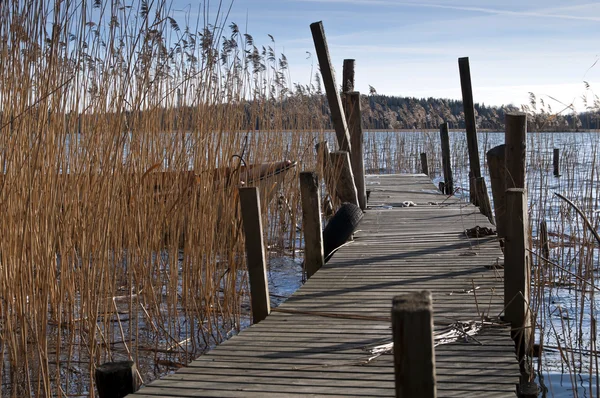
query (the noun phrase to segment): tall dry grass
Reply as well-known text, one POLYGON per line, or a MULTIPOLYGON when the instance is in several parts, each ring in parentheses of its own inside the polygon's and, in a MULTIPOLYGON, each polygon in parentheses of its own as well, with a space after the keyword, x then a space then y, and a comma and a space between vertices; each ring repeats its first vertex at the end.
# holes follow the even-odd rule
MULTIPOLYGON (((227 19, 227 4, 201 3, 197 21, 175 13, 165 1, 54 2, 9 0, 0 3, 0 230, 0 337, 2 394, 9 396, 94 395, 93 374, 96 366, 105 361, 129 359, 137 362, 140 380, 146 382, 189 361, 248 322, 245 263, 237 197, 241 165, 288 159, 305 161, 303 167, 314 167, 314 146, 317 134, 298 131, 322 131, 322 120, 314 117, 323 100, 311 95, 311 87, 290 88, 286 57, 276 52, 274 39, 263 47, 227 19)), ((295 252, 299 194, 294 173, 281 181, 270 180, 262 185, 266 231, 272 254, 295 252)))

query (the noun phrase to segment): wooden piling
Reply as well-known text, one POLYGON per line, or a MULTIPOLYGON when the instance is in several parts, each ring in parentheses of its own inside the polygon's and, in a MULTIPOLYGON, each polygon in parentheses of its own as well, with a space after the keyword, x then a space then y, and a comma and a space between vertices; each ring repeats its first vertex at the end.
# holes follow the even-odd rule
POLYGON ((396 397, 406 398, 411 397, 432 398, 436 397, 435 356, 433 342, 433 324, 431 294, 428 290, 394 297, 392 311, 392 328, 394 353, 396 397))
POLYGON ((248 275, 250 287, 253 322, 257 323, 266 318, 270 312, 270 306, 265 257, 261 211, 259 193, 257 187, 244 187, 239 189, 242 218, 245 236, 248 270, 248 275))
POLYGON ((464 111, 467 142, 469 157, 470 170, 473 174, 474 179, 481 177, 480 162, 479 157, 475 116, 473 98, 471 79, 469 61, 468 57, 458 58, 458 60, 464 111))
POLYGON ((446 122, 440 125, 441 148, 442 150, 442 163, 443 167, 444 181, 443 185, 445 194, 450 195, 454 193, 451 165, 450 151, 449 136, 448 123, 446 122))
POLYGON ((345 94, 345 108, 347 113, 348 125, 350 133, 352 153, 350 157, 352 166, 352 170, 354 178, 354 182, 356 187, 359 206, 364 212, 367 206, 365 177, 364 164, 364 136, 362 124, 360 97, 360 92, 350 92, 345 94))
POLYGON ((506 168, 505 163, 505 145, 503 144, 490 149, 487 153, 487 160, 492 192, 495 214, 497 233, 499 239, 504 239, 506 235, 506 206, 505 193, 506 189, 505 172, 506 168))
POLYGON ((344 59, 343 64, 343 71, 342 92, 345 93, 354 92, 355 74, 355 59, 344 59))
POLYGON ((505 142, 506 188, 525 188, 526 146, 527 118, 526 113, 520 112, 511 112, 506 114, 505 119, 505 124, 506 128, 505 135, 505 142))
POLYGON ((475 186, 477 198, 477 201, 479 205, 480 212, 487 217, 491 224, 495 225, 495 222, 491 207, 491 204, 487 193, 487 189, 484 177, 480 177, 475 179, 475 186))
POLYGON ((560 152, 559 148, 554 148, 553 153, 553 174, 555 177, 559 177, 560 175, 560 169, 559 164, 560 152))
POLYGON ((420 156, 422 173, 428 176, 429 176, 428 165, 427 158, 427 154, 425 153, 421 153, 420 156))
POLYGON ((507 218, 506 231, 504 271, 504 286, 505 320, 511 324, 513 337, 515 341, 519 358, 527 352, 531 339, 531 316, 528 309, 530 282, 529 233, 527 206, 527 196, 524 188, 509 188, 506 192, 506 211, 511 216, 507 218))
POLYGON ((359 206, 357 190, 354 182, 354 178, 350 161, 350 157, 348 151, 336 151, 330 153, 331 165, 334 171, 335 193, 338 199, 343 203, 348 202, 359 206))
POLYGON ((304 267, 307 279, 316 273, 324 265, 324 252, 321 217, 319 187, 319 179, 317 173, 313 172, 301 172, 299 177, 300 181, 301 200, 302 210, 302 217, 305 246, 304 267))
POLYGON ((547 224, 545 220, 540 221, 539 232, 539 237, 541 253, 544 259, 549 259, 550 254, 550 250, 548 233, 547 224))
POLYGON ((340 150, 351 152, 350 138, 345 116, 342 109, 342 105, 332 66, 322 22, 320 21, 311 24, 310 26, 321 73, 331 114, 332 121, 335 129, 340 150))
POLYGON ((118 362, 108 362, 97 367, 95 371, 95 380, 99 398, 121 398, 138 390, 139 386, 136 367, 134 361, 120 361, 118 362))

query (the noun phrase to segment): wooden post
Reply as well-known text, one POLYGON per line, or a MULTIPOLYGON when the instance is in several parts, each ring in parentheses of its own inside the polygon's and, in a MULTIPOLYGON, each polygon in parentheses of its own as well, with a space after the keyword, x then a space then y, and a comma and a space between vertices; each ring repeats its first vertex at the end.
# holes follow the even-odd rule
POLYGON ((322 233, 321 213, 320 208, 319 181, 318 175, 314 172, 300 172, 300 182, 302 213, 305 247, 305 255, 304 266, 307 279, 319 270, 324 265, 324 251, 322 233))
POLYGON ((530 315, 528 308, 530 281, 529 253, 527 249, 529 245, 527 201, 526 189, 520 188, 509 188, 506 192, 506 211, 511 216, 507 218, 506 233, 504 271, 504 288, 505 320, 511 323, 513 338, 517 346, 517 353, 520 359, 526 353, 529 346, 532 333, 530 315))
POLYGON ((253 322, 257 323, 266 318, 270 311, 270 306, 266 267, 261 213, 259 193, 257 187, 244 187, 239 189, 241 209, 246 243, 246 248, 248 268, 248 274, 250 287, 253 322))
POLYGON ((359 207, 357 191, 354 182, 354 178, 351 166, 349 153, 345 151, 336 151, 330 153, 331 165, 334 171, 335 193, 342 203, 347 202, 351 203, 359 207))
POLYGON ((425 153, 421 153, 420 156, 421 163, 422 173, 428 176, 429 176, 428 166, 427 159, 427 154, 425 153))
POLYGON ((343 64, 343 73, 342 92, 345 93, 354 92, 355 74, 355 59, 344 59, 343 64))
POLYGON ((99 398, 121 398, 133 393, 139 389, 136 366, 133 361, 121 361, 119 362, 108 362, 97 367, 95 371, 95 380, 99 398))
POLYGON ((506 114, 505 121, 506 128, 505 137, 506 188, 525 188, 526 145, 526 141, 527 117, 525 113, 521 112, 511 112, 506 114))
POLYGON ((504 239, 506 235, 506 214, 505 210, 506 206, 505 199, 506 184, 505 177, 505 172, 506 168, 505 163, 505 145, 503 144, 490 149, 487 153, 487 161, 491 184, 494 206, 498 239, 504 239))
POLYGON ((554 148, 553 153, 553 173, 555 177, 559 177, 560 175, 559 159, 560 155, 559 152, 559 148, 554 148))
MULTIPOLYGON (((548 235, 547 224, 545 220, 541 220, 539 230, 540 237, 539 237, 541 249, 542 256, 546 259, 549 259, 550 253, 549 240, 548 235)), ((543 264, 546 264, 545 260, 543 264)))
POLYGON ((490 203, 489 196, 487 193, 487 189, 484 177, 480 177, 475 179, 475 186, 478 205, 479 203, 480 212, 487 217, 491 224, 495 225, 495 222, 490 203))
POLYGON ((330 166, 330 150, 327 141, 323 141, 316 144, 315 149, 317 153, 317 162, 319 166, 319 171, 322 178, 325 178, 326 173, 330 166))
POLYGON ((453 180, 451 166, 450 151, 449 136, 448 123, 444 122, 440 127, 441 146, 442 152, 442 161, 444 177, 444 194, 450 195, 454 193, 453 184, 453 180))
POLYGON ((333 122, 340 149, 349 152, 351 151, 350 138, 347 126, 346 119, 342 110, 342 106, 338 88, 335 82, 335 78, 331 62, 322 22, 321 21, 310 24, 310 26, 316 51, 320 69, 333 122))
POLYGON ((394 353, 396 397, 407 398, 411 397, 432 398, 436 397, 435 356, 433 342, 433 324, 431 294, 428 290, 394 297, 392 311, 392 328, 394 353))
POLYGON ((360 98, 360 93, 356 92, 351 92, 345 94, 345 108, 347 112, 348 125, 350 132, 352 153, 350 157, 352 165, 352 170, 354 177, 354 181, 357 191, 359 206, 363 211, 367 208, 366 189, 364 163, 364 137, 362 125, 360 98))
MULTIPOLYGON (((469 158, 470 170, 473 174, 473 179, 481 177, 480 163, 479 158, 477 137, 472 88, 469 61, 468 57, 458 59, 464 112, 469 158)), ((472 197, 472 200, 477 198, 472 197)))

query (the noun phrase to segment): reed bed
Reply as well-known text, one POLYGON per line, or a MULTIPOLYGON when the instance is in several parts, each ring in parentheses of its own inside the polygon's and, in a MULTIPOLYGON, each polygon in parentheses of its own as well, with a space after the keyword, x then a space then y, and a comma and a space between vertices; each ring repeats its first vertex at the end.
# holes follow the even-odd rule
MULTIPOLYGON (((298 168, 315 167, 314 144, 323 129, 323 120, 314 116, 322 106, 322 96, 311 96, 312 87, 290 87, 285 56, 277 53, 273 37, 262 47, 234 23, 227 22, 227 9, 221 4, 200 3, 197 20, 171 10, 166 1, 51 2, 36 0, 27 2, 9 1, 0 2, 0 209, 0 336, 2 396, 94 396, 93 373, 98 363, 127 359, 135 361, 143 383, 183 365, 249 323, 244 247, 237 196, 242 166, 286 159, 302 161, 298 168)), ((298 248, 297 230, 299 199, 296 174, 292 172, 260 186, 270 256, 294 255, 298 248)))

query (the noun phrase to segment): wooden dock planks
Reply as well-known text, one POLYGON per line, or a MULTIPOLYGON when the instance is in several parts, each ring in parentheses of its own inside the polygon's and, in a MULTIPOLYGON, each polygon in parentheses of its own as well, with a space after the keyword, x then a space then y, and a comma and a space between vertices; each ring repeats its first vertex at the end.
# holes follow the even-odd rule
MULTIPOLYGON (((486 218, 473 206, 436 192, 430 180, 424 175, 368 176, 367 187, 371 192, 368 209, 353 242, 339 249, 330 261, 290 298, 263 321, 247 329, 194 361, 187 367, 141 388, 135 397, 265 396, 395 396, 392 354, 375 357, 368 348, 391 341, 390 311, 393 295, 426 289, 432 290, 435 331, 440 331, 457 321, 478 321, 497 318, 503 307, 503 290, 502 269, 496 269, 501 253, 495 237, 467 238, 463 230, 477 226, 490 226, 486 218), (397 207, 405 201, 412 201, 417 206, 397 207)), ((490 322, 473 337, 435 347, 438 397, 514 397, 519 377, 519 370, 508 326, 490 322)))

